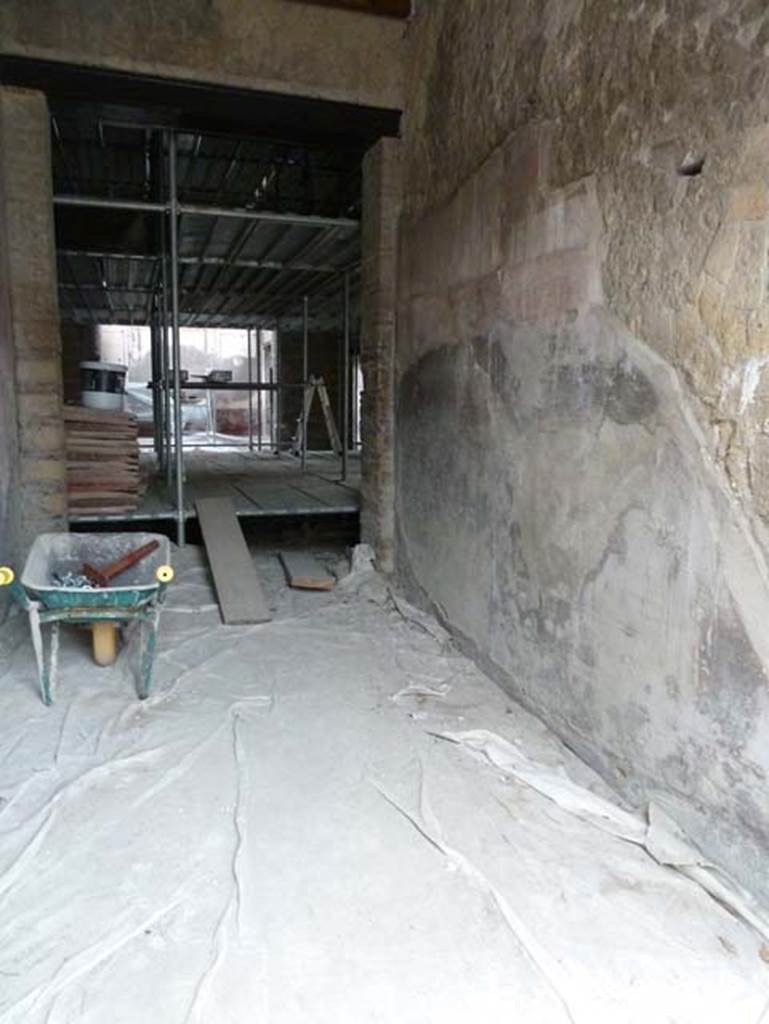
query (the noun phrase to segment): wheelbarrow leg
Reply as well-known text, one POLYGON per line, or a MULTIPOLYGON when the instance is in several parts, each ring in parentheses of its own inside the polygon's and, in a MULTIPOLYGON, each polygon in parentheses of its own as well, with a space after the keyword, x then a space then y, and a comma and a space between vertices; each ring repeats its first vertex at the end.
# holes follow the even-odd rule
POLYGON ((159 609, 156 608, 147 619, 141 621, 140 631, 141 641, 140 674, 138 686, 138 697, 143 700, 149 696, 154 659, 159 618, 159 609))
POLYGON ((106 667, 114 664, 117 656, 117 624, 110 621, 96 621, 91 625, 93 658, 99 666, 106 667))
POLYGON ((52 694, 56 685, 58 669, 59 635, 59 623, 54 621, 51 625, 48 667, 44 667, 43 675, 41 681, 43 700, 46 705, 52 704, 52 694))
POLYGON ((37 665, 39 682, 43 703, 49 707, 52 703, 52 692, 56 677, 58 661, 59 633, 59 622, 53 622, 51 628, 50 652, 49 663, 46 664, 43 635, 40 620, 40 606, 35 602, 30 602, 29 613, 31 635, 37 665))

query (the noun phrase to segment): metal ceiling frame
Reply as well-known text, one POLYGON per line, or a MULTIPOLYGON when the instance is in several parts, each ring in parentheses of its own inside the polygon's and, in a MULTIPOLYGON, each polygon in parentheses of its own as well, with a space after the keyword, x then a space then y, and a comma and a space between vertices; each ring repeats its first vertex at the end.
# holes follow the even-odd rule
MULTIPOLYGON (((193 215, 218 218, 229 218, 261 222, 312 227, 337 227, 349 230, 358 230, 360 221, 350 218, 339 218, 252 210, 245 208, 231 208, 192 204, 177 203, 175 207, 179 215, 193 215)), ((172 206, 168 203, 126 199, 60 194, 55 194, 53 200, 55 205, 110 209, 120 209, 139 212, 156 213, 168 213, 172 206)))
MULTIPOLYGON (((273 310, 246 303, 247 293, 260 303, 279 299, 282 312, 287 294, 306 291, 314 275, 337 278, 340 293, 342 275, 359 261, 359 220, 347 212, 360 207, 360 167, 347 151, 336 157, 330 147, 256 138, 182 129, 176 132, 178 266, 189 269, 180 286, 186 307, 181 313, 184 326, 247 326, 246 319, 271 317, 273 310), (292 171, 284 199, 275 163, 292 171), (289 209, 257 208, 268 195, 289 209), (202 173, 194 170, 201 156, 207 164, 202 173), (312 153, 312 176, 308 171, 308 153, 312 153), (220 285, 233 299, 218 295, 220 285), (225 196, 236 204, 219 202, 225 196), (216 308, 205 307, 212 298, 216 308), (197 202, 199 195, 212 201, 197 202)), ((53 201, 57 210, 109 211, 119 237, 134 238, 125 251, 109 241, 109 229, 92 214, 83 232, 71 215, 61 222, 63 237, 59 249, 62 283, 62 305, 70 319, 82 323, 149 323, 152 304, 151 290, 159 288, 158 221, 167 219, 170 203, 166 192, 156 190, 153 154, 160 157, 168 129, 129 119, 98 117, 95 123, 84 118, 84 110, 57 105, 51 115, 57 187, 53 201), (149 295, 145 311, 131 300, 131 296, 149 295), (121 213, 148 219, 121 222, 121 213), (135 253, 137 238, 150 233, 135 253), (101 303, 93 297, 100 289, 105 293, 101 303), (105 124, 116 129, 107 136, 105 124)))
MULTIPOLYGON (((238 321, 231 326, 243 327, 242 318, 249 315, 242 301, 250 296, 251 318, 262 321, 286 310, 286 298, 306 292, 314 277, 337 281, 340 290, 343 273, 355 269, 359 261, 359 221, 353 218, 283 213, 176 202, 177 228, 182 231, 185 217, 210 220, 211 226, 197 254, 178 254, 177 266, 197 269, 193 283, 182 283, 180 290, 185 297, 197 296, 203 301, 183 314, 185 326, 197 325, 202 317, 213 326, 227 326, 228 314, 238 321), (284 229, 256 259, 241 255, 262 225, 284 229), (243 225, 229 242, 224 256, 208 252, 218 225, 230 222, 243 225), (304 232, 303 242, 281 258, 272 258, 273 249, 291 240, 293 228, 304 232), (225 311, 228 298, 234 298, 237 310, 225 311), (206 308, 206 299, 217 299, 216 309, 206 308), (223 273, 233 271, 228 281, 222 281, 223 273), (270 305, 275 299, 280 303, 275 311, 270 305), (203 274, 210 270, 208 282, 203 274)), ((110 248, 74 248, 63 246, 57 250, 70 281, 61 281, 61 292, 75 292, 88 319, 94 323, 125 320, 148 323, 153 298, 149 298, 144 315, 139 307, 119 302, 128 295, 153 295, 160 287, 158 267, 163 258, 159 253, 114 251, 110 248), (128 281, 117 282, 107 271, 107 266, 125 265, 128 281), (105 304, 98 308, 89 298, 89 292, 104 292, 105 304), (134 281, 136 266, 148 266, 149 282, 144 271, 138 282, 134 281), (91 261, 90 280, 83 279, 82 261, 91 261)), ((168 218, 173 204, 165 200, 141 200, 69 194, 53 196, 56 207, 121 210, 168 218)))

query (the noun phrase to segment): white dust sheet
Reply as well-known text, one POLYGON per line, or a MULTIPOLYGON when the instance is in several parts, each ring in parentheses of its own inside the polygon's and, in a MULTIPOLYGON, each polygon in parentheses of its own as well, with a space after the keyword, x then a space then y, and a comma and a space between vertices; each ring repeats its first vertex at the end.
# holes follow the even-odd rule
POLYGON ((72 629, 64 635, 55 705, 46 709, 39 700, 25 616, 16 616, 0 630, 0 1018, 1 1024, 225 1024, 417 1024, 482 1022, 603 1024, 755 1024, 769 1017, 769 950, 766 937, 717 902, 696 881, 652 858, 614 795, 545 729, 453 649, 440 627, 389 597, 382 580, 363 570, 329 594, 291 592, 273 552, 254 555, 277 617, 259 627, 223 627, 198 549, 177 556, 177 578, 163 614, 153 696, 142 704, 134 696, 130 647, 113 669, 98 669, 90 660, 87 635, 72 629), (596 796, 611 800, 618 820, 608 829, 596 796), (586 816, 578 792, 599 808, 586 816))

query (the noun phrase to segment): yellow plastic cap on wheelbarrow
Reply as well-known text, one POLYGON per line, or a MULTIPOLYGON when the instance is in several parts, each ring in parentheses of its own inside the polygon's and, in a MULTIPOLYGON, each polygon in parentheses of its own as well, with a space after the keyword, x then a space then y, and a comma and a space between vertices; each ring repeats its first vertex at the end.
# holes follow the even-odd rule
POLYGON ((15 576, 14 572, 10 567, 4 566, 0 566, 0 586, 4 586, 12 584, 14 582, 15 576))
POLYGON ((161 583, 170 583, 174 577, 174 571, 172 566, 166 564, 159 567, 156 571, 156 579, 161 583))

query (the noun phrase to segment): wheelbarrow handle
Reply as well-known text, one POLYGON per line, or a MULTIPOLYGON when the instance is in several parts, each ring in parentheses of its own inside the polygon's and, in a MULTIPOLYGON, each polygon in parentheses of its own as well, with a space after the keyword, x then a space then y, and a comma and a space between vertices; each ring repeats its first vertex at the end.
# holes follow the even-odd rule
POLYGON ((161 606, 165 601, 166 591, 169 585, 174 580, 174 571, 171 565, 165 564, 159 567, 156 571, 156 579, 159 585, 156 601, 161 606))
POLYGON ((16 578, 13 569, 7 566, 0 566, 0 587, 8 587, 12 597, 24 610, 29 610, 30 606, 30 602, 24 589, 16 578))

